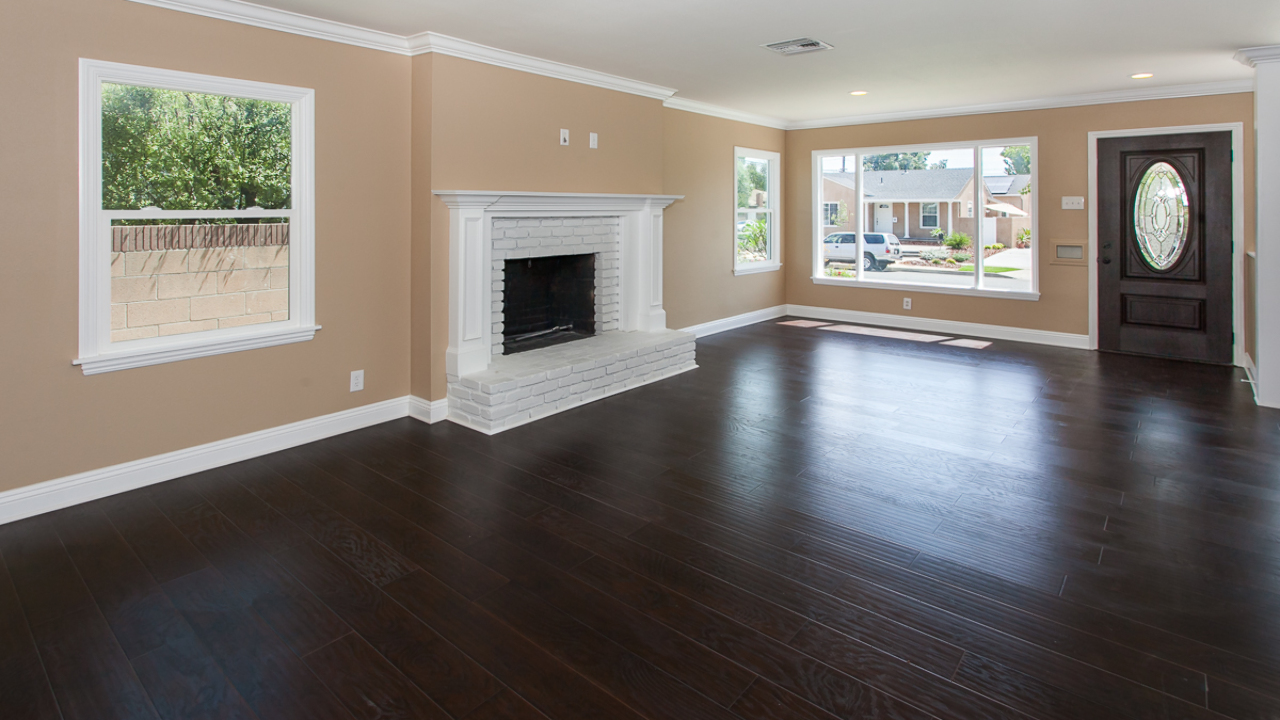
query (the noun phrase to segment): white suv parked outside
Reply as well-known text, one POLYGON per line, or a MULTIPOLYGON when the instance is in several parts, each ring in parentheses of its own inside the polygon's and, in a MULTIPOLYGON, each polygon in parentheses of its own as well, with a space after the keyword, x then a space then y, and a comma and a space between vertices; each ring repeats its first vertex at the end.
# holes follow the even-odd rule
MULTIPOLYGON (((895 235, 887 233, 863 233, 864 243, 863 270, 882 270, 888 265, 901 259, 901 243, 895 235)), ((824 240, 824 261, 836 261, 853 263, 857 261, 857 239, 855 233, 844 232, 830 234, 824 240)))

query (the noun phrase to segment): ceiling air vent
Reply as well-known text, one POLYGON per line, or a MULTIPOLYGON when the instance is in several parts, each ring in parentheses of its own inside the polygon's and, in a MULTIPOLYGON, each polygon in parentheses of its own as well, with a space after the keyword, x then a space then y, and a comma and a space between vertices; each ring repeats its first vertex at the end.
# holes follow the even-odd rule
POLYGON ((762 47, 787 56, 795 55, 832 49, 831 45, 821 41, 809 38, 799 38, 791 40, 762 45, 762 47))

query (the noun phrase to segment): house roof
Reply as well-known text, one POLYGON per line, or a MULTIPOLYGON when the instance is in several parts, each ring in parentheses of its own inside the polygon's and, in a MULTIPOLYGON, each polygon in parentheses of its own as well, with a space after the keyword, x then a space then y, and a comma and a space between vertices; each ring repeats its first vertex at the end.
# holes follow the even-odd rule
MULTIPOLYGON (((937 169, 933 170, 918 170, 864 171, 865 197, 871 199, 907 201, 924 201, 947 200, 956 198, 973 175, 972 169, 937 169)), ((847 187, 854 188, 855 173, 826 173, 825 177, 847 187)))
MULTIPOLYGON (((956 199, 972 177, 974 171, 969 168, 952 168, 948 169, 873 171, 863 171, 866 199, 901 201, 943 201, 956 199)), ((984 182, 992 195, 1017 195, 1030 181, 1030 175, 984 176, 984 182)), ((855 173, 824 173, 824 178, 851 189, 855 188, 855 173)))
POLYGON ((1018 195, 1030 182, 1030 175, 1006 175, 984 176, 984 181, 990 191, 993 195, 1018 195))

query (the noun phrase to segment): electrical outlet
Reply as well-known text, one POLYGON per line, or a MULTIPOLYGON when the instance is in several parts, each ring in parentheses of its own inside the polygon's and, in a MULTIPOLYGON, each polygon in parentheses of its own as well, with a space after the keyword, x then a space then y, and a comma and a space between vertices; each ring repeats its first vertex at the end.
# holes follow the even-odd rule
POLYGON ((350 392, 356 392, 364 389, 364 371, 362 370, 351 371, 350 380, 350 392))
POLYGON ((568 146, 570 144, 569 137, 569 129, 560 129, 560 145, 564 146, 568 146))
POLYGON ((903 300, 903 310, 912 310, 912 299, 906 296, 903 300))
POLYGON ((592 149, 598 149, 598 134, 594 132, 589 134, 589 147, 592 149))

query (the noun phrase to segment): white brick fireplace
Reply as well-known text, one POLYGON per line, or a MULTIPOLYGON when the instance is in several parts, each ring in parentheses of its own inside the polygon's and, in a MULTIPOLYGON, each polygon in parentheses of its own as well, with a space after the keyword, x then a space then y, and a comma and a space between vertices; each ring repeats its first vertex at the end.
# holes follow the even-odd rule
POLYGON ((693 335, 667 330, 662 297, 662 211, 680 196, 538 193, 436 192, 450 209, 449 343, 446 356, 450 419, 490 434, 695 367, 693 335), (583 254, 595 255, 595 336, 555 346, 503 356, 504 265, 507 260, 583 254))

